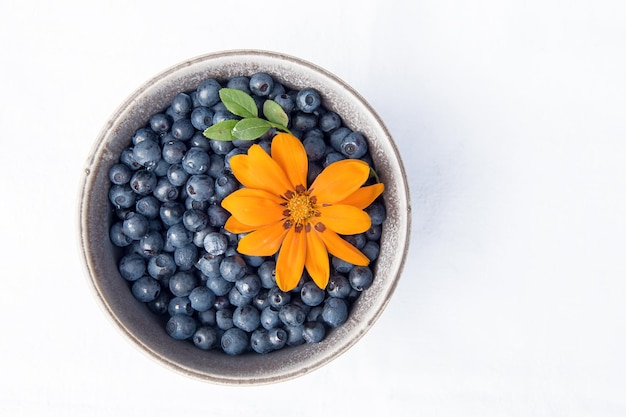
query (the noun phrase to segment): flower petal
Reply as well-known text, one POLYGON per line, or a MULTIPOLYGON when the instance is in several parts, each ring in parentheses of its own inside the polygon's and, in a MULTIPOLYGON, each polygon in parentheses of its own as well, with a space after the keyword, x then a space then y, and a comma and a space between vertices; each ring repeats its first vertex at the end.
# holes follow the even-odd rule
POLYGON ((247 155, 235 155, 230 160, 230 166, 232 171, 235 176, 245 187, 264 190, 269 192, 278 196, 282 195, 288 190, 294 189, 293 188, 287 176, 280 166, 258 145, 254 144, 249 149, 247 155))
POLYGON ((305 189, 307 185, 308 159, 305 149, 301 141, 294 136, 286 133, 279 133, 272 138, 271 153, 272 158, 279 165, 286 174, 294 188, 301 184, 305 189))
POLYGON ((284 228, 282 222, 278 222, 255 230, 240 239, 237 249, 242 254, 253 256, 270 256, 275 254, 280 247, 289 229, 284 228))
POLYGON ((378 183, 373 185, 362 187, 357 190, 343 200, 336 204, 350 205, 363 209, 369 206, 384 190, 384 184, 378 183))
POLYGON ((347 205, 331 205, 329 206, 317 207, 320 214, 319 220, 328 228, 340 234, 349 235, 362 233, 369 229, 371 225, 371 220, 369 215, 361 209, 347 205))
POLYGON ((310 188, 311 195, 317 197, 317 204, 330 203, 336 203, 346 198, 356 191, 366 181, 369 176, 370 168, 366 162, 355 159, 346 159, 329 164, 316 178, 310 188))
POLYGON ((224 228, 228 231, 232 233, 238 234, 243 233, 247 233, 257 229, 259 227, 246 225, 242 223, 233 216, 230 216, 225 223, 224 228))
POLYGON ((285 292, 289 291, 296 287, 300 280, 304 267, 307 247, 306 234, 304 231, 296 232, 293 226, 288 231, 283 241, 276 263, 276 282, 279 288, 285 292))
POLYGON ((367 266, 369 263, 369 259, 356 248, 336 234, 336 233, 328 228, 320 232, 317 228, 313 228, 320 237, 324 243, 329 253, 341 259, 354 265, 367 266))
POLYGON ((284 213, 285 207, 278 203, 284 200, 266 191, 256 189, 244 188, 235 191, 226 197, 221 203, 223 208, 227 210, 243 224, 256 227, 268 225, 279 221, 285 217, 284 213))
POLYGON ((305 266, 309 274, 318 287, 322 289, 326 289, 330 274, 330 262, 325 245, 316 231, 311 230, 310 232, 305 233, 307 240, 307 246, 305 266))

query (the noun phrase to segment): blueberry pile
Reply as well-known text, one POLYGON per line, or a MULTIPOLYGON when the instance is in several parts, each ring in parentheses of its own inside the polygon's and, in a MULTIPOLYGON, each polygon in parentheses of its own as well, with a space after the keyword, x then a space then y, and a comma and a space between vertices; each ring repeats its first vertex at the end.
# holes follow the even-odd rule
POLYGON ((372 227, 365 233, 344 237, 372 261, 369 267, 355 266, 330 255, 331 276, 326 290, 319 289, 305 271, 298 286, 293 291, 283 292, 275 284, 275 257, 244 256, 236 251, 238 237, 222 228, 230 214, 220 206, 221 200, 241 186, 230 170, 229 161, 232 156, 245 153, 252 143, 258 143, 269 153, 273 130, 254 141, 219 141, 207 139, 202 132, 214 123, 238 117, 229 112, 220 100, 219 91, 222 87, 241 89, 251 95, 261 110, 264 100, 273 99, 289 114, 289 130, 302 141, 309 159, 309 183, 330 163, 346 158, 359 158, 372 165, 367 142, 363 135, 346 127, 338 114, 325 108, 318 92, 312 89, 291 90, 264 73, 258 73, 248 77, 236 77, 226 80, 206 79, 193 91, 179 93, 162 112, 152 115, 147 124, 136 131, 108 173, 111 184, 109 195, 114 218, 110 231, 110 239, 119 249, 118 269, 136 299, 162 318, 165 331, 174 339, 192 341, 200 350, 220 349, 227 354, 236 355, 248 352, 267 353, 284 347, 321 341, 329 330, 343 324, 347 319, 353 302, 373 281, 373 265, 378 256, 382 224, 387 214, 381 198, 365 209, 372 221, 372 227))

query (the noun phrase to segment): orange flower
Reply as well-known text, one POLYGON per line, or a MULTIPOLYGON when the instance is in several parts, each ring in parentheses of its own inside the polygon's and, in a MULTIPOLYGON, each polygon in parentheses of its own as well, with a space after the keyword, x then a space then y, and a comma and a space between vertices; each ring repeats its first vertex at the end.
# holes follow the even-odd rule
POLYGON ((369 216, 363 209, 370 205, 383 191, 384 187, 381 183, 362 187, 370 173, 370 166, 365 162, 354 159, 341 160, 326 167, 307 189, 308 159, 303 145, 295 136, 281 132, 274 137, 271 147, 271 157, 257 144, 251 145, 247 155, 232 156, 230 163, 234 176, 245 186, 223 199, 222 206, 232 214, 224 228, 233 233, 248 233, 239 241, 237 250, 242 254, 254 256, 271 256, 280 250, 276 264, 276 283, 283 292, 296 288, 305 267, 315 283, 322 289, 326 287, 330 273, 329 253, 353 265, 368 265, 370 260, 356 248, 339 236, 362 233, 369 229, 371 222, 369 216))

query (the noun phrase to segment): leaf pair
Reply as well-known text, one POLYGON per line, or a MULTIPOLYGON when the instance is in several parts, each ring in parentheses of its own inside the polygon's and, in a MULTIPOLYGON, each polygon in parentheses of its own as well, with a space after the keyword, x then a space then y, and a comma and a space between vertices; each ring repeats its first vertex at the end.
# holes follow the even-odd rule
POLYGON ((266 100, 263 105, 263 112, 265 119, 259 117, 257 105, 254 99, 248 94, 238 89, 226 88, 222 88, 219 92, 221 100, 229 111, 242 119, 238 120, 225 120, 209 127, 204 132, 204 136, 210 139, 225 141, 230 141, 235 139, 250 140, 257 139, 273 128, 288 132, 287 127, 289 120, 287 115, 279 104, 272 100, 266 100))

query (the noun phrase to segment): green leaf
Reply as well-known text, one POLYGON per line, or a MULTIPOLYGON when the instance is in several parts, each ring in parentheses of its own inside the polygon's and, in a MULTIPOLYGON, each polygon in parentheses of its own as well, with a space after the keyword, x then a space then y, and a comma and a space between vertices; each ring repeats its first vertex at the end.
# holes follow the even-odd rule
POLYGON ((258 109, 255 101, 251 96, 241 90, 229 88, 222 88, 219 92, 220 98, 228 110, 235 115, 245 118, 254 118, 258 117, 258 109))
POLYGON ((236 138, 233 135, 233 130, 235 126, 240 120, 224 120, 220 122, 211 126, 204 130, 203 134, 206 138, 222 141, 230 141, 236 138))
POLYGON ((279 104, 272 100, 265 100, 263 107, 263 112, 266 119, 285 128, 287 127, 289 121, 288 116, 283 109, 279 104))
POLYGON ((266 120, 259 118, 247 118, 241 120, 237 122, 232 131, 233 136, 239 139, 246 140, 252 140, 258 138, 264 134, 272 127, 271 123, 266 120))

